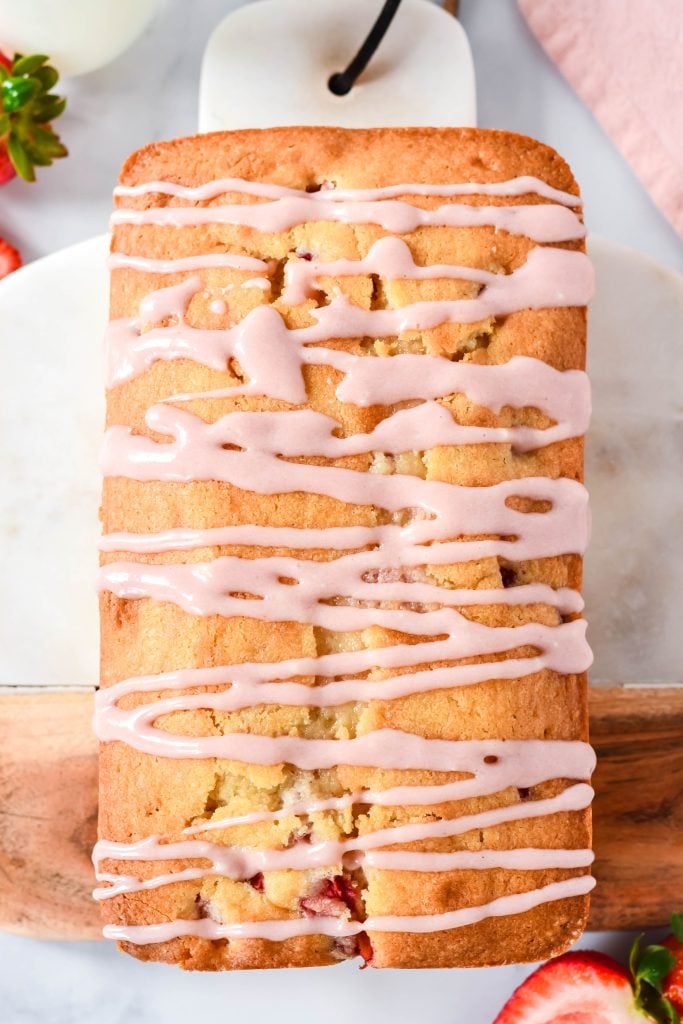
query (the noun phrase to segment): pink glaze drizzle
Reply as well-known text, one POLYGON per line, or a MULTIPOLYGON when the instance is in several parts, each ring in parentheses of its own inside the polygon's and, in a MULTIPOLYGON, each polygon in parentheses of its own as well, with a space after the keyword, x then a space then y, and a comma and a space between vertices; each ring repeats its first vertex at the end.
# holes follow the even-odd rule
POLYGON ((111 252, 106 265, 109 270, 125 268, 136 270, 144 273, 165 274, 173 274, 188 271, 197 271, 202 269, 225 268, 254 272, 266 271, 269 266, 267 262, 250 256, 225 253, 213 253, 170 259, 156 259, 135 255, 129 255, 119 252, 111 252))
MULTIPOLYGON (((93 897, 100 901, 122 894, 155 889, 170 884, 213 876, 226 877, 241 881, 246 880, 262 871, 287 869, 306 870, 338 863, 345 867, 368 869, 428 872, 499 869, 532 871, 586 867, 594 862, 594 853, 589 849, 519 848, 508 850, 457 851, 452 853, 395 852, 373 852, 355 856, 340 849, 332 851, 332 844, 306 845, 305 856, 298 850, 252 852, 213 844, 191 841, 160 846, 162 857, 150 846, 134 859, 152 860, 182 858, 212 860, 212 868, 191 868, 156 875, 144 880, 131 875, 113 874, 97 870, 97 881, 111 883, 93 890, 93 897)), ((120 851, 106 847, 97 851, 102 859, 132 859, 128 849, 120 851)), ((548 814, 550 809, 545 808, 539 813, 548 814)))
MULTIPOLYGON (((585 254, 565 249, 533 248, 524 264, 509 275, 491 274, 477 298, 418 302, 394 309, 367 310, 352 304, 342 295, 332 299, 329 305, 310 309, 316 323, 307 327, 288 329, 277 310, 265 305, 256 307, 233 328, 222 331, 193 327, 182 321, 172 327, 162 327, 140 333, 141 318, 113 320, 108 326, 105 341, 105 361, 109 387, 136 376, 158 359, 191 358, 217 370, 226 370, 229 358, 236 358, 252 382, 247 393, 266 394, 301 404, 306 401, 300 367, 308 361, 336 366, 350 365, 349 354, 305 349, 308 345, 334 338, 385 337, 433 328, 445 323, 473 323, 527 308, 538 309, 586 304, 594 287, 592 268, 585 254), (278 383, 282 377, 291 382, 288 388, 278 383)), ((191 280, 198 292, 202 287, 201 279, 192 277, 177 287, 178 309, 184 301, 186 309, 192 297, 191 280)))
POLYGON ((271 283, 269 279, 265 277, 253 277, 241 283, 241 287, 246 288, 252 287, 262 289, 270 289, 271 283))
POLYGON ((341 277, 374 274, 386 280, 435 280, 452 279, 472 282, 489 288, 488 296, 506 286, 512 290, 512 279, 515 283, 515 292, 523 309, 526 298, 532 308, 542 308, 542 304, 549 301, 549 293, 554 289, 554 305, 579 305, 578 295, 590 295, 593 285, 593 272, 589 261, 583 253, 559 249, 542 248, 532 250, 527 260, 527 269, 523 274, 521 268, 509 276, 476 268, 447 264, 416 265, 409 245, 399 237, 385 236, 375 242, 364 257, 359 259, 341 259, 327 262, 314 259, 289 259, 285 265, 285 288, 282 295, 283 300, 291 305, 301 304, 311 298, 316 280, 322 277, 341 277), (532 291, 529 285, 534 273, 539 275, 532 291))
POLYGON ((290 305, 302 304, 312 297, 315 282, 322 276, 340 277, 375 274, 387 280, 401 280, 456 279, 484 285, 493 284, 499 275, 489 271, 449 264, 437 265, 416 265, 409 247, 401 238, 385 235, 373 244, 365 257, 358 259, 341 259, 326 262, 314 259, 291 259, 286 262, 284 274, 285 288, 281 298, 290 305))
MULTIPOLYGON (((374 613, 368 614, 369 602, 385 601, 440 606, 440 611, 408 609, 401 621, 404 631, 434 635, 456 625, 461 633, 477 636, 479 624, 465 620, 453 609, 468 605, 550 604, 565 615, 581 609, 581 601, 576 592, 567 588, 555 589, 540 583, 517 586, 513 588, 449 589, 420 580, 421 574, 391 568, 386 554, 380 550, 343 556, 330 562, 314 562, 286 557, 247 559, 227 555, 207 563, 145 564, 137 561, 108 563, 99 570, 99 587, 128 600, 144 597, 173 602, 190 614, 232 616, 243 614, 266 621, 298 621, 334 629, 330 622, 338 619, 337 629, 360 629, 374 613), (332 598, 339 602, 333 605, 323 603, 332 598), (247 598, 233 595, 246 593, 255 596, 247 598)), ((422 558, 429 558, 430 547, 423 551, 422 558)))
MULTIPOLYGON (((515 540, 456 541, 429 548, 429 561, 435 564, 507 553, 519 559, 555 555, 560 550, 582 553, 587 545, 589 525, 585 487, 567 478, 525 477, 484 487, 468 487, 399 474, 365 473, 347 469, 289 462, 257 449, 225 450, 212 425, 173 406, 155 406, 146 414, 147 424, 157 432, 175 438, 172 443, 160 443, 122 426, 110 427, 105 436, 101 464, 104 475, 143 480, 181 481, 216 480, 261 494, 304 493, 323 495, 349 504, 372 505, 396 514, 410 506, 422 515, 402 531, 402 538, 418 544, 470 533, 513 535, 515 540), (550 511, 524 513, 508 506, 507 501, 516 496, 551 502, 550 511)), ((246 543, 260 543, 258 527, 241 528, 246 543)), ((424 564, 425 552, 407 553, 413 564, 424 564)), ((396 558, 396 553, 388 550, 389 557, 396 558)))
MULTIPOLYGON (((458 752, 476 741, 463 741, 432 739, 394 729, 383 728, 348 739, 315 739, 296 736, 270 736, 248 733, 232 733, 216 736, 188 736, 143 727, 138 731, 135 748, 161 756, 181 758, 218 758, 259 765, 290 764, 302 769, 314 771, 334 767, 340 764, 359 767, 373 766, 378 768, 441 771, 458 771, 458 752)), ((100 739, 108 739, 107 734, 103 729, 100 739)))
POLYGON ((147 323, 152 325, 167 318, 182 319, 192 299, 202 288, 202 280, 197 276, 193 276, 184 280, 179 284, 155 290, 145 296, 142 300, 139 307, 139 321, 141 326, 147 323))
MULTIPOLYGON (((362 310, 340 294, 310 312, 313 325, 289 329, 275 308, 260 305, 227 331, 191 327, 186 318, 191 301, 205 286, 198 274, 143 298, 138 317, 111 322, 107 338, 107 376, 110 387, 133 378, 159 359, 187 358, 226 373, 235 359, 248 383, 198 395, 172 396, 164 401, 252 394, 305 406, 304 366, 325 365, 342 375, 336 393, 340 401, 365 406, 421 401, 416 407, 394 411, 369 433, 337 437, 338 422, 309 409, 259 413, 233 412, 211 424, 173 405, 157 404, 146 412, 147 427, 172 440, 163 444, 116 425, 107 432, 103 456, 104 474, 142 480, 184 481, 219 480, 262 495, 301 492, 412 515, 406 525, 313 528, 246 526, 170 530, 160 534, 115 534, 103 539, 102 550, 155 552, 224 544, 330 549, 346 553, 325 563, 280 556, 250 560, 227 556, 195 564, 108 563, 100 571, 100 587, 122 598, 170 601, 192 614, 297 621, 340 632, 377 625, 430 639, 267 664, 249 663, 126 679, 97 694, 96 730, 102 741, 116 740, 157 756, 223 758, 265 765, 288 763, 312 772, 340 764, 463 773, 468 777, 442 784, 357 792, 326 800, 289 802, 280 809, 200 822, 182 830, 188 836, 248 823, 367 804, 420 806, 490 794, 557 778, 584 779, 593 771, 594 755, 584 743, 543 740, 442 740, 382 728, 344 740, 234 733, 215 736, 181 736, 155 724, 167 714, 195 709, 231 710, 267 704, 322 707, 379 700, 550 671, 568 675, 585 671, 590 661, 583 620, 493 628, 468 619, 458 608, 469 605, 546 604, 563 617, 581 612, 580 595, 538 583, 506 589, 452 590, 429 583, 424 567, 503 555, 518 560, 583 551, 589 534, 585 489, 573 480, 526 477, 487 487, 465 487, 398 474, 385 475, 285 461, 302 455, 334 459, 377 452, 392 455, 450 445, 497 442, 521 453, 585 433, 590 404, 586 377, 578 371, 559 372, 537 360, 519 356, 499 367, 423 355, 400 354, 387 361, 316 345, 333 339, 395 337, 449 323, 475 323, 521 310, 584 305, 593 293, 592 271, 582 252, 533 247, 523 265, 508 275, 453 265, 417 266, 405 240, 383 237, 359 260, 289 259, 282 301, 295 306, 313 297, 319 278, 376 274, 388 280, 458 278, 482 286, 475 298, 418 302, 396 309, 362 310), (553 421, 547 428, 486 428, 458 424, 436 400, 455 392, 497 413, 505 406, 538 408, 553 421), (419 665, 506 653, 520 647, 533 647, 533 655, 429 669, 419 665), (519 513, 506 504, 517 495, 551 503, 548 512, 519 513), (170 696, 126 709, 118 703, 128 694, 168 692, 170 696), (307 674, 326 681, 313 686, 296 681, 307 674), (224 686, 219 691, 187 693, 197 686, 224 686)), ((372 190, 322 189, 313 193, 228 179, 193 188, 158 181, 116 191, 120 197, 159 193, 190 201, 210 200, 230 192, 246 193, 266 202, 116 210, 112 222, 176 226, 226 222, 273 233, 309 220, 378 225, 403 234, 423 225, 488 226, 552 243, 584 237, 577 197, 527 177, 491 184, 393 186, 372 190), (425 211, 397 196, 538 195, 552 203, 486 207, 455 203, 425 211)), ((211 863, 149 878, 99 873, 98 899, 215 874, 241 880, 263 871, 328 867, 431 871, 502 867, 515 870, 587 867, 591 851, 538 849, 441 853, 383 850, 378 847, 457 835, 469 830, 588 806, 593 791, 580 782, 549 799, 526 801, 467 816, 396 826, 342 841, 300 842, 284 850, 262 850, 151 836, 130 845, 100 840, 95 861, 198 859, 211 863)), ((371 918, 364 922, 322 917, 239 923, 179 919, 162 925, 107 927, 104 935, 133 942, 160 942, 182 935, 284 939, 297 935, 351 936, 363 931, 439 931, 586 893, 594 882, 584 875, 446 914, 371 918)), ((152 273, 194 272, 215 267, 268 272, 267 262, 224 252, 160 261, 114 253, 109 265, 152 273)), ((267 277, 243 280, 241 287, 270 287, 267 277)))
MULTIPOLYGON (((305 549, 326 548, 339 551, 371 545, 380 545, 386 553, 392 550, 400 551, 404 564, 433 564, 495 556, 506 552, 513 556, 515 541, 459 541, 446 545, 434 543, 427 548, 413 542, 415 525, 403 527, 388 524, 381 526, 359 526, 316 528, 274 527, 254 525, 191 529, 181 528, 153 533, 111 532, 101 539, 99 546, 103 552, 130 552, 153 553, 225 545, 236 546, 253 545, 277 548, 305 549)), ((422 541, 429 544, 429 538, 423 533, 422 541)))
POLYGON ((134 197, 151 194, 167 195, 194 202, 207 201, 229 193, 245 194, 264 199, 301 198, 316 201, 375 201, 409 195, 420 196, 452 197, 460 195, 488 195, 504 197, 518 197, 534 194, 565 206, 580 207, 583 202, 578 195, 560 190, 533 176, 521 176, 500 182, 477 183, 473 182, 437 184, 431 183, 413 184, 398 184, 370 189, 351 189, 337 188, 329 183, 324 184, 319 191, 310 193, 306 191, 270 183, 256 182, 238 178, 223 178, 192 187, 166 181, 152 181, 133 186, 118 185, 113 192, 116 197, 134 197))
POLYGON ((246 880, 260 872, 283 870, 308 870, 336 865, 377 868, 383 870, 447 871, 460 869, 502 867, 530 870, 545 870, 549 868, 586 866, 592 862, 592 851, 544 849, 435 853, 419 851, 382 851, 381 847, 450 837, 510 822, 581 810, 589 806, 593 796, 592 787, 577 783, 554 797, 509 805, 480 813, 379 829, 351 839, 296 843, 285 849, 258 849, 217 844, 203 840, 162 842, 155 835, 133 843, 98 842, 92 854, 97 880, 111 883, 108 887, 95 890, 95 899, 107 899, 124 892, 141 891, 173 882, 213 875, 225 876, 235 880, 246 880), (211 860, 211 868, 161 874, 143 882, 134 876, 103 873, 100 866, 103 860, 152 862, 186 858, 211 860))
POLYGON ((226 472, 230 461, 220 454, 228 445, 246 452, 255 451, 274 458, 313 454, 331 459, 380 452, 386 455, 398 455, 406 451, 408 441, 411 451, 421 452, 433 447, 480 443, 508 444, 514 451, 524 452, 575 436, 577 427, 571 422, 541 429, 518 426, 507 428, 486 428, 458 424, 446 407, 430 400, 412 408, 400 410, 383 419, 371 432, 343 437, 334 436, 341 425, 336 419, 311 410, 300 410, 284 412, 233 412, 209 424, 188 412, 160 404, 147 411, 145 420, 150 429, 175 438, 174 448, 165 443, 160 451, 158 445, 119 427, 111 428, 115 440, 111 444, 106 438, 102 465, 107 475, 114 475, 109 470, 122 464, 121 455, 134 458, 139 472, 144 465, 179 469, 201 446, 212 457, 202 465, 211 465, 217 473, 226 472))
POLYGON ((585 895, 594 888, 595 880, 586 874, 541 886, 527 892, 503 896, 484 904, 439 914, 411 915, 407 916, 387 915, 367 918, 364 922, 348 920, 342 917, 309 917, 223 924, 208 918, 196 920, 181 919, 154 925, 106 925, 102 932, 106 938, 138 944, 165 942, 181 936, 192 936, 214 940, 222 938, 264 938, 273 941, 281 941, 301 935, 323 935, 338 937, 357 935, 361 932, 396 932, 427 933, 467 926, 491 917, 520 914, 544 903, 585 895))
MULTIPOLYGON (((474 403, 498 412, 504 405, 516 407, 534 406, 558 421, 552 434, 521 430, 510 438, 523 445, 537 442, 551 443, 548 439, 581 436, 587 428, 591 404, 589 381, 585 372, 577 370, 559 371, 534 358, 516 355, 506 364, 478 364, 419 354, 397 354, 391 358, 391 374, 386 374, 384 360, 319 347, 302 351, 301 365, 329 365, 345 376, 336 389, 336 397, 341 401, 359 406, 384 405, 410 400, 440 398, 452 393, 465 393, 474 403)), ((208 391, 172 395, 163 400, 168 402, 231 397, 247 394, 260 394, 262 390, 253 378, 249 384, 208 391)), ((300 385, 287 366, 293 385, 292 392, 281 391, 286 400, 296 401, 300 385)), ((271 322, 271 340, 278 338, 278 325, 271 322)), ((472 429, 470 443, 482 436, 472 429)), ((287 362, 293 358, 290 350, 287 362)), ((262 373, 271 372, 264 367, 262 373)))
MULTIPOLYGON (((170 712, 203 708, 228 711, 261 704, 276 704, 307 707, 332 707, 355 701, 390 700, 416 693, 476 684, 490 679, 511 680, 546 670, 567 674, 585 671, 592 659, 585 637, 585 622, 579 619, 553 628, 534 623, 508 628, 491 628, 462 619, 463 632, 450 635, 445 640, 405 645, 397 644, 378 649, 342 652, 315 658, 291 659, 273 664, 246 663, 212 669, 186 670, 124 680, 100 692, 96 699, 96 733, 102 741, 120 740, 145 752, 185 756, 237 756, 211 753, 202 738, 181 736, 154 728, 155 720, 170 712), (541 651, 536 656, 420 670, 392 676, 363 679, 335 679, 314 688, 291 680, 308 675, 329 676, 348 675, 363 671, 389 671, 439 660, 452 660, 476 653, 480 655, 500 653, 526 643, 541 651), (120 699, 130 693, 188 689, 192 687, 231 684, 228 690, 162 699, 127 710, 117 706, 120 699)), ((539 756, 540 748, 532 746, 525 748, 539 756)), ((507 754, 513 749, 508 741, 507 754)))
MULTIPOLYGON (((279 810, 260 810, 240 815, 213 817, 182 829, 181 835, 194 835, 224 830, 237 826, 276 821, 293 816, 308 816, 329 811, 340 812, 359 804, 375 806, 423 805, 462 800, 491 795, 511 786, 529 788, 554 778, 580 779, 589 777, 595 768, 596 758, 591 746, 580 741, 507 740, 503 741, 478 741, 466 748, 461 744, 461 752, 467 759, 469 777, 448 783, 423 785, 403 785, 375 791, 361 790, 338 797, 315 800, 299 800, 288 798, 279 810)), ((126 692, 134 692, 136 682, 139 689, 148 691, 158 687, 163 676, 126 680, 126 692)), ((108 706, 106 696, 98 709, 98 719, 108 706)), ((185 670, 178 675, 191 674, 203 670, 185 670)), ((221 669, 205 671, 219 673, 221 669)), ((98 693, 96 700, 102 699, 98 693)))
POLYGON ((206 224, 225 224, 249 227, 261 232, 280 233, 304 222, 334 222, 359 225, 376 224, 391 232, 399 234, 409 233, 423 226, 474 227, 488 227, 528 237, 540 243, 559 242, 582 239, 585 235, 585 229, 579 217, 567 207, 555 204, 496 206, 476 206, 459 203, 446 204, 433 209, 424 209, 402 201, 389 199, 377 201, 336 201, 319 194, 297 197, 284 197, 263 203, 204 206, 170 206, 141 209, 119 208, 111 215, 111 225, 116 226, 123 224, 182 227, 206 224))

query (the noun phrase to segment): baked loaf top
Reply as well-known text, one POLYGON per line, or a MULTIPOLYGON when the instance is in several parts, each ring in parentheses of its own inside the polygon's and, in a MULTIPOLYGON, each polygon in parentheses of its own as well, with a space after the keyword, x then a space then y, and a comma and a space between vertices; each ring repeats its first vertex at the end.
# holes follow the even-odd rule
POLYGON ((147 146, 123 167, 114 215, 101 573, 102 675, 96 719, 101 748, 100 840, 96 853, 106 931, 134 956, 203 969, 324 964, 359 954, 374 966, 463 966, 539 960, 558 953, 576 938, 585 922, 591 856, 585 671, 589 662, 579 592, 587 525, 582 442, 590 406, 585 375, 585 306, 592 284, 575 181, 557 153, 525 137, 483 130, 290 128, 205 135, 147 146))

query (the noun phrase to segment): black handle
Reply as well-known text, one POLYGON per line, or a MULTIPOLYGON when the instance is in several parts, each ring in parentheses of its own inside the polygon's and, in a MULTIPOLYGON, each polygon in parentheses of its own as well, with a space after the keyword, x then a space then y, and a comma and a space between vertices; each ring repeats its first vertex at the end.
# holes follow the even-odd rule
POLYGON ((328 81, 328 87, 335 95, 342 96, 348 94, 359 76, 364 71, 388 29, 400 4, 401 0, 386 0, 379 15, 358 52, 344 71, 334 73, 328 81))

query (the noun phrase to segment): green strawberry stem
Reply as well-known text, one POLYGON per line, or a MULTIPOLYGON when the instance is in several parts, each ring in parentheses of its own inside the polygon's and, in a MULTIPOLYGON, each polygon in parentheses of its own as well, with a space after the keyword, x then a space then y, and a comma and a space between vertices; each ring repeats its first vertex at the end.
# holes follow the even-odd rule
POLYGON ((48 64, 48 57, 44 55, 25 56, 16 54, 9 68, 0 63, 0 139, 4 144, 9 158, 17 173, 26 181, 35 181, 35 166, 49 166, 56 159, 66 156, 68 151, 50 124, 65 110, 66 99, 50 92, 60 77, 57 70, 48 64))

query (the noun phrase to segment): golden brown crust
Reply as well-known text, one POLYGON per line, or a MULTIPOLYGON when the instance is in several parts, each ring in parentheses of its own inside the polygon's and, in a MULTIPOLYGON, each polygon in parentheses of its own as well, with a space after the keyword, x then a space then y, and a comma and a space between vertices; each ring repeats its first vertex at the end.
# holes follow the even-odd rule
POLYGON ((406 128, 346 129, 305 126, 212 133, 180 138, 167 142, 154 142, 131 154, 122 167, 119 183, 129 186, 160 179, 194 186, 219 177, 240 177, 257 181, 267 181, 295 188, 305 188, 333 178, 339 187, 373 187, 387 184, 459 181, 499 181, 523 175, 534 175, 554 187, 578 195, 578 188, 567 162, 552 148, 526 136, 504 131, 469 128, 406 128))
MULTIPOLYGON (((568 166, 553 150, 523 136, 473 129, 396 129, 353 131, 331 128, 292 128, 215 134, 151 144, 129 157, 120 180, 127 186, 161 179, 193 186, 218 178, 239 177, 305 189, 331 180, 341 187, 372 187, 407 182, 497 181, 530 174, 565 192, 579 193, 568 166)), ((343 737, 385 726, 441 738, 587 738, 585 678, 545 671, 511 683, 495 679, 473 686, 323 711, 275 706, 234 713, 187 712, 164 719, 163 728, 199 734, 233 731, 343 737)), ((441 781, 459 776, 341 767, 314 775, 282 766, 256 767, 226 761, 159 759, 114 742, 102 745, 100 830, 106 838, 124 841, 154 833, 175 835, 190 822, 277 806, 295 784, 314 797, 392 785, 441 781)), ((341 636, 305 625, 190 616, 173 605, 102 594, 102 686, 134 675, 255 660, 268 661, 337 649, 341 636)), ((252 275, 223 268, 200 271, 205 290, 192 301, 187 319, 196 326, 228 326, 261 302, 272 301, 292 327, 310 322, 310 306, 287 308, 279 295, 282 263, 296 250, 311 249, 324 259, 359 258, 384 231, 379 227, 308 223, 275 235, 216 223, 184 228, 117 225, 113 250, 160 259, 224 250, 274 260, 270 295, 257 288, 234 289, 226 318, 209 311, 210 300, 252 275)), ((176 484, 110 478, 105 482, 102 511, 104 531, 144 531, 250 523, 309 526, 381 523, 379 510, 304 494, 257 496, 217 481, 176 484)), ((431 935, 371 934, 374 966, 472 966, 539 960, 559 953, 577 937, 586 922, 587 898, 570 898, 525 913, 431 935)), ((585 367, 585 310, 568 308, 515 313, 503 319, 412 332, 409 350, 445 354, 484 364, 503 363, 516 354, 535 356, 560 369, 585 367)), ((106 921, 133 925, 201 915, 206 904, 226 921, 296 916, 302 894, 330 871, 269 873, 264 894, 247 883, 211 878, 114 898, 103 903, 106 921)), ((583 872, 491 870, 422 874, 368 870, 362 880, 367 914, 437 913, 519 892, 583 872)), ((513 455, 506 444, 431 449, 418 464, 400 456, 384 469, 474 486, 530 475, 583 479, 582 441, 568 440, 525 455, 513 455)), ((336 962, 341 952, 332 940, 314 935, 281 943, 253 940, 213 942, 192 938, 124 949, 141 959, 161 960, 194 969, 302 966, 336 962)), ((232 386, 238 379, 187 360, 161 361, 108 393, 107 422, 150 433, 143 420, 145 409, 167 395, 232 386)), ((422 228, 405 236, 418 263, 455 263, 508 272, 523 263, 532 241, 488 228, 422 228)), ((591 844, 588 811, 511 823, 413 848, 447 850, 530 846, 583 847, 591 844)), ((390 282, 378 297, 368 276, 334 282, 358 305, 403 304, 421 299, 471 296, 475 285, 452 281, 390 282)), ((345 433, 367 432, 392 410, 341 405, 333 394, 340 377, 325 367, 305 369, 309 406, 341 420, 345 433)), ((368 812, 313 815, 315 835, 324 839, 427 817, 435 808, 373 808, 368 812)), ((111 316, 133 316, 144 294, 184 278, 118 268, 112 273, 111 316)), ((452 586, 501 587, 504 559, 493 558, 432 570, 428 578, 452 586)), ((213 832, 213 841, 278 847, 286 844, 307 824, 294 816, 278 823, 213 832)), ((581 562, 575 555, 516 563, 517 581, 580 586, 581 562)), ((484 425, 541 424, 540 412, 503 409, 498 416, 459 397, 445 401, 459 422, 484 425)), ((558 779, 522 796, 516 790, 440 806, 447 818, 559 792, 568 782, 558 779)), ((463 608, 464 614, 490 624, 560 621, 548 606, 498 607, 463 608)), ((233 409, 286 409, 288 404, 257 397, 186 402, 185 407, 211 422, 233 409)), ((103 561, 135 557, 149 562, 204 561, 227 553, 255 557, 265 550, 215 547, 160 555, 105 555, 103 561)), ((117 199, 120 208, 183 204, 188 201, 155 194, 117 199)), ((349 639, 363 646, 382 647, 400 636, 374 627, 349 639)), ((453 201, 506 205, 521 200, 461 196, 453 201)), ((359 456, 336 463, 359 470, 371 468, 372 456, 359 456)), ((360 354, 362 339, 334 343, 360 354)), ((412 197, 411 201, 428 208, 446 200, 412 197)), ((329 552, 297 551, 300 558, 330 558, 329 552)), ((142 864, 134 870, 153 875, 159 866, 142 864)), ((252 201, 236 194, 210 202, 252 201)))

